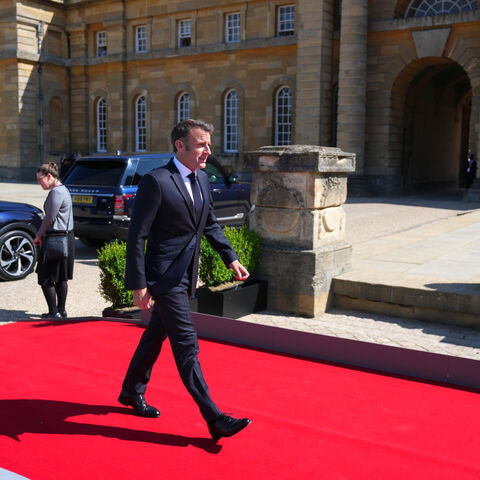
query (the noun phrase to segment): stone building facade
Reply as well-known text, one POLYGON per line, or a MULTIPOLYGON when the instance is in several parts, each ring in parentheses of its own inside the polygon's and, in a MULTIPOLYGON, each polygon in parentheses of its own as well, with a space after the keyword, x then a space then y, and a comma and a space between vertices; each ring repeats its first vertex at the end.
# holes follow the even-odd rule
POLYGON ((0 179, 31 179, 34 167, 46 159, 58 159, 62 152, 171 151, 168 135, 174 122, 186 116, 205 118, 217 128, 213 137, 213 152, 227 168, 245 172, 244 153, 268 145, 307 144, 338 147, 357 156, 355 173, 348 180, 351 193, 392 193, 415 190, 428 186, 457 187, 464 185, 464 162, 469 149, 480 154, 480 10, 475 0, 191 0, 5 0, 0 3, 0 127, 0 179))

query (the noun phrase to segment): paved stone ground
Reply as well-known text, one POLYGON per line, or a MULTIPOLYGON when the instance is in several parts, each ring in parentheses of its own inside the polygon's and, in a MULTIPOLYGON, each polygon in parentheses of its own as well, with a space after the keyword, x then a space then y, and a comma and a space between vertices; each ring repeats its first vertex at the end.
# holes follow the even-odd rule
MULTIPOLYGON (((472 329, 379 315, 337 310, 333 310, 314 319, 264 312, 243 317, 243 321, 252 322, 292 329, 298 329, 321 334, 439 353, 477 359, 480 351, 480 332, 472 329)), ((393 198, 366 198, 349 200, 345 206, 347 217, 347 239, 353 244, 354 256, 369 249, 369 242, 403 232, 413 232, 426 225, 436 225, 447 219, 465 215, 480 208, 480 204, 463 203, 460 192, 453 193, 440 196, 430 195, 408 196, 393 198)), ((78 240, 74 280, 70 282, 67 309, 71 317, 100 316, 107 303, 98 293, 99 275, 95 249, 83 246, 78 240)), ((44 299, 36 280, 36 275, 31 275, 24 280, 17 282, 0 282, 0 323, 10 322, 23 318, 34 318, 45 311, 44 299)), ((37 184, 0 183, 0 200, 21 201, 42 207, 46 194, 37 184)), ((472 215, 472 225, 479 223, 476 215, 472 215)))
MULTIPOLYGON (((463 192, 453 192, 441 195, 421 195, 390 198, 361 198, 349 200, 345 206, 347 218, 347 239, 353 246, 353 270, 345 275, 354 278, 376 278, 379 283, 395 284, 409 286, 415 284, 428 285, 457 282, 458 288, 478 290, 478 281, 480 277, 480 262, 477 262, 478 250, 476 231, 480 231, 480 204, 465 203, 462 199, 463 192)), ((313 319, 263 312, 246 316, 241 320, 280 327, 298 329, 320 334, 418 350, 476 359, 480 359, 480 331, 469 328, 453 326, 376 314, 335 309, 313 319)))

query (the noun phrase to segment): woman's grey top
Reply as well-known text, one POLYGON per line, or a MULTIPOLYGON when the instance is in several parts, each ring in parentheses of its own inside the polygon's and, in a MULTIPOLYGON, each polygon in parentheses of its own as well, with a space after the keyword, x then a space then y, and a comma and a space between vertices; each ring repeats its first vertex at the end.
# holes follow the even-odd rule
POLYGON ((48 195, 44 205, 45 216, 37 233, 37 237, 41 238, 49 231, 58 231, 73 230, 74 220, 73 222, 72 203, 71 196, 67 188, 63 185, 60 185, 53 188, 48 195))

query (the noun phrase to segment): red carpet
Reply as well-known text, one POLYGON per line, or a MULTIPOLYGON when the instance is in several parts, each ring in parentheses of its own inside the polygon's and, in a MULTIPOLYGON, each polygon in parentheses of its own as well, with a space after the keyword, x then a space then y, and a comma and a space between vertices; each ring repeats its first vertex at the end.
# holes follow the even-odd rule
POLYGON ((146 398, 163 412, 159 419, 141 419, 116 402, 123 376, 142 329, 132 325, 94 321, 77 323, 16 323, 0 327, 0 363, 2 371, 0 393, 0 467, 34 480, 117 479, 147 478, 154 479, 192 478, 205 479, 410 479, 413 475, 422 479, 480 479, 480 397, 479 393, 424 383, 208 341, 200 341, 200 360, 213 397, 223 411, 252 418, 253 423, 238 435, 215 444, 211 439, 196 406, 186 392, 177 375, 170 349, 166 344, 154 371, 146 398))

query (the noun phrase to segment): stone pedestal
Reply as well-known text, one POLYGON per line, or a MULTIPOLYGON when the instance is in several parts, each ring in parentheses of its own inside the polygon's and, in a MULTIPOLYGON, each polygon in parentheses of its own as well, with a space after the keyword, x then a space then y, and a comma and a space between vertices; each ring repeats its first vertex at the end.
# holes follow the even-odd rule
POLYGON ((355 154, 344 152, 337 148, 302 145, 294 145, 286 147, 263 147, 259 150, 247 153, 247 162, 253 172, 251 198, 254 209, 250 216, 250 227, 259 233, 262 243, 262 255, 257 277, 268 282, 268 309, 313 317, 326 311, 330 298, 330 286, 332 277, 347 271, 351 265, 351 246, 345 242, 345 213, 343 207, 347 194, 347 174, 355 170, 355 154))

